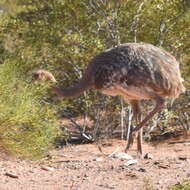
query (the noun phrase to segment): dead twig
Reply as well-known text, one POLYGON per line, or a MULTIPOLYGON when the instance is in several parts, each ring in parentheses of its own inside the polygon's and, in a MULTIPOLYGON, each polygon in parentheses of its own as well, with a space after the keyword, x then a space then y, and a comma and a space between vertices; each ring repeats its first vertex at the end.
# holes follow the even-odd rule
POLYGON ((111 157, 117 152, 118 152, 120 148, 118 146, 115 151, 111 153, 108 157, 110 158, 111 157))
POLYGON ((105 156, 107 156, 107 154, 103 152, 102 148, 101 148, 100 144, 96 143, 97 146, 99 151, 105 156))
POLYGON ((12 178, 18 179, 18 175, 13 174, 8 172, 6 172, 5 175, 12 178))

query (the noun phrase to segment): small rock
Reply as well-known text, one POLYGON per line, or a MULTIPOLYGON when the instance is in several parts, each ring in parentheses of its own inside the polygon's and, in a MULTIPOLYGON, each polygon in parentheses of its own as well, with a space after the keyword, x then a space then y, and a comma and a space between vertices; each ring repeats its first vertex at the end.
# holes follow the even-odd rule
POLYGON ((144 159, 153 159, 153 155, 149 153, 147 153, 146 155, 145 153, 144 159))
POLYGON ((95 161, 99 162, 103 161, 103 158, 101 157, 99 157, 92 160, 95 161))
POLYGON ((128 177, 135 178, 137 178, 137 175, 133 173, 129 173, 125 175, 128 177))
POLYGON ((116 153, 118 154, 114 154, 113 157, 115 158, 122 159, 133 160, 133 157, 131 155, 124 153, 116 153))
POLYGON ((184 146, 190 146, 190 142, 188 143, 184 143, 184 146))
POLYGON ((153 163, 159 167, 159 168, 168 169, 170 166, 169 165, 157 162, 155 162, 153 163))
POLYGON ((13 178, 18 178, 18 176, 14 174, 6 172, 5 175, 10 177, 13 178))
POLYGON ((127 166, 136 164, 138 161, 135 159, 133 159, 128 161, 123 165, 127 166))
POLYGON ((146 172, 146 169, 142 168, 139 168, 138 171, 142 172, 146 172))
POLYGON ((174 149, 175 152, 180 152, 184 150, 181 149, 174 149))
POLYGON ((49 171, 54 171, 55 169, 51 167, 47 166, 45 166, 41 167, 42 170, 49 171))
POLYGON ((154 165, 159 165, 161 163, 157 161, 156 162, 155 160, 154 165))
POLYGON ((187 157, 183 156, 179 156, 178 159, 180 160, 187 161, 187 157))

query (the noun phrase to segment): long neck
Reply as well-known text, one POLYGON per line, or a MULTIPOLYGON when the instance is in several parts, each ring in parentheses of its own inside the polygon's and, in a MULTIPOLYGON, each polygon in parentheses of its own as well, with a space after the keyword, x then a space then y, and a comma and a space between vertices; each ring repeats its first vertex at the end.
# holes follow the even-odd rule
POLYGON ((79 81, 79 83, 71 87, 65 88, 56 87, 52 87, 52 91, 56 93, 59 97, 71 98, 75 98, 79 96, 87 90, 91 88, 91 86, 88 82, 84 81, 79 81))
POLYGON ((94 88, 94 82, 93 77, 91 64, 90 66, 89 64, 86 70, 83 75, 83 76, 78 82, 78 83, 71 87, 66 88, 54 87, 52 89, 58 96, 62 97, 71 98, 75 98, 79 96, 87 90, 92 89, 90 88, 94 88))

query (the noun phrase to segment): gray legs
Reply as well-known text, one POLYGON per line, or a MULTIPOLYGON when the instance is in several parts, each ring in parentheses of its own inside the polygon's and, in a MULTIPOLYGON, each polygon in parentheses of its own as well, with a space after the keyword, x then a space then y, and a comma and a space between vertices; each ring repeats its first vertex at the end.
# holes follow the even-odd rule
MULTIPOLYGON (((140 102, 136 100, 132 100, 131 102, 130 100, 131 107, 132 105, 133 115, 133 121, 135 121, 135 126, 137 126, 141 121, 141 113, 140 102)), ((140 155, 142 154, 142 129, 138 131, 137 140, 137 150, 140 155)), ((130 133, 127 145, 125 151, 126 153, 130 147, 131 147, 133 143, 133 139, 136 137, 133 137, 137 135, 133 134, 132 133, 133 129, 134 130, 132 126, 130 133)))
POLYGON ((164 99, 160 97, 156 97, 155 99, 156 101, 156 105, 154 109, 147 115, 143 121, 141 121, 141 113, 140 102, 136 100, 131 100, 130 102, 132 106, 133 112, 133 118, 135 121, 135 123, 136 127, 131 129, 130 134, 127 145, 125 151, 126 153, 130 147, 133 143, 133 139, 137 132, 138 132, 137 139, 137 150, 140 155, 142 155, 142 129, 143 127, 155 114, 163 109, 165 102, 165 100, 164 99))

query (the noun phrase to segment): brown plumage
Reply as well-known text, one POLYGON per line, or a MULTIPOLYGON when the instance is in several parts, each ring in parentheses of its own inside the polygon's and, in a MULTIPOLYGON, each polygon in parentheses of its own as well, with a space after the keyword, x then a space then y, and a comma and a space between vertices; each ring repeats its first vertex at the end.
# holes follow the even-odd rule
MULTIPOLYGON (((54 86, 52 90, 60 96, 67 97, 76 97, 80 95, 85 91, 91 89, 95 89, 106 95, 117 96, 121 96, 123 99, 131 104, 133 109, 133 117, 136 121, 137 127, 133 128, 133 132, 138 131, 152 118, 154 114, 161 110, 164 106, 165 100, 167 98, 177 98, 185 89, 182 83, 183 80, 180 73, 179 64, 174 57, 165 51, 150 44, 132 43, 128 43, 107 50, 94 57, 84 73, 84 74, 77 84, 72 87, 62 89, 54 86), (145 99, 153 99, 156 103, 154 110, 149 113, 142 122, 141 117, 140 101, 145 99)), ((41 78, 55 81, 55 79, 51 73, 43 70, 40 70, 33 73, 36 79, 40 79, 41 78)), ((141 138, 141 133, 138 134, 137 141, 137 146, 138 150, 142 155, 141 138)), ((133 138, 131 134, 126 150, 130 147, 133 138)))

